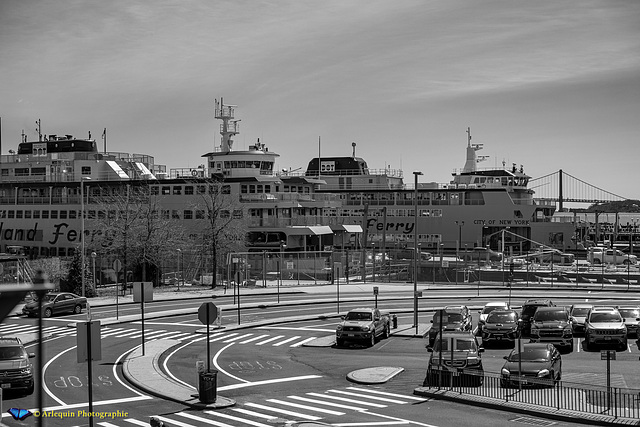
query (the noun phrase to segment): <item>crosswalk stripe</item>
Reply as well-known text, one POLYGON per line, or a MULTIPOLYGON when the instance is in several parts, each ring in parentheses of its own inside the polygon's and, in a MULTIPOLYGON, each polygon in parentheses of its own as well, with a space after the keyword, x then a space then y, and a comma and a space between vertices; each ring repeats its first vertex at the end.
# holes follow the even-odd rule
MULTIPOLYGON (((131 335, 140 334, 140 331, 138 330, 133 330, 116 336, 118 338, 127 337, 131 337, 131 335)), ((147 332, 152 331, 151 329, 148 329, 144 331, 147 332)))
POLYGON ((104 427, 118 427, 118 426, 109 422, 98 422, 97 424, 104 427))
POLYGON ((244 341, 240 342, 240 344, 244 344, 252 342, 258 340, 262 338, 268 337, 270 335, 266 334, 268 335, 259 335, 244 341))
POLYGON ((105 328, 104 330, 103 328, 101 335, 103 338, 109 336, 121 333, 127 329, 124 328, 105 328))
POLYGON ((149 422, 144 422, 136 419, 126 418, 123 420, 133 424, 146 427, 149 427, 149 422))
POLYGON ((285 338, 283 337, 285 336, 279 335, 257 343, 255 345, 259 346, 277 340, 281 338, 285 338))
POLYGON ((265 414, 260 413, 241 408, 232 408, 233 411, 242 413, 243 414, 265 419, 270 420, 276 418, 277 418, 277 416, 265 414))
POLYGON ((282 414, 301 418, 312 421, 317 421, 323 418, 317 417, 312 415, 308 415, 296 412, 283 409, 275 408, 264 405, 249 402, 244 405, 248 406, 282 414))
POLYGON ((280 346, 287 343, 295 340, 301 338, 300 336, 294 336, 282 341, 272 345, 275 346, 273 347, 280 346))
POLYGON ((346 413, 342 412, 334 411, 326 409, 318 408, 307 405, 298 404, 290 402, 280 400, 276 399, 267 399, 268 402, 280 404, 280 405, 291 406, 296 408, 309 410, 328 414, 335 415, 343 415, 346 413))
POLYGON ((238 333, 222 334, 221 332, 217 337, 209 339, 209 342, 213 342, 227 338, 231 337, 232 336, 238 335, 238 333))
MULTIPOLYGON (((366 396, 367 399, 371 399, 390 403, 401 404, 406 404, 407 402, 397 400, 393 399, 389 399, 376 396, 366 396)), ((341 390, 328 390, 329 393, 334 393, 347 395, 357 397, 363 397, 362 395, 357 393, 353 393, 341 390)))
POLYGON ((174 335, 168 334, 166 334, 168 335, 163 337, 163 339, 184 339, 192 337, 201 337, 201 335, 194 334, 188 333, 175 333, 174 335))
POLYGON ((240 339, 245 338, 252 335, 253 334, 243 334, 245 335, 236 336, 238 337, 233 337, 223 341, 223 343, 227 343, 235 341, 240 339))
POLYGON ((13 332, 22 330, 23 331, 37 330, 39 328, 36 326, 15 325, 11 327, 3 329, 0 333, 4 334, 9 333, 13 333, 13 332))
POLYGON ((418 401, 426 401, 427 399, 415 397, 415 396, 402 395, 400 394, 385 392, 382 391, 363 388, 353 387, 347 387, 348 390, 352 390, 359 391, 367 393, 379 394, 387 396, 397 397, 405 399, 413 400, 418 401))
POLYGON ((139 426, 149 427, 149 422, 146 422, 146 423, 143 421, 137 420, 134 418, 125 418, 124 420, 129 423, 139 426))
POLYGON ((206 418, 201 417, 188 413, 184 412, 180 412, 175 414, 183 417, 191 419, 195 421, 199 421, 219 427, 232 427, 231 425, 213 420, 206 418))
POLYGON ((300 396, 295 396, 287 396, 288 398, 307 402, 317 404, 325 405, 329 405, 332 407, 352 410, 357 411, 362 411, 368 409, 368 408, 346 405, 339 404, 334 402, 322 401, 323 400, 312 399, 300 396))
POLYGON ((293 347, 297 347, 301 346, 306 343, 315 339, 317 338, 315 337, 311 337, 309 338, 308 338, 292 345, 290 346, 293 347))
POLYGON ((374 407, 379 408, 385 408, 388 406, 384 405, 370 402, 366 402, 358 400, 351 399, 344 397, 338 396, 334 396, 326 394, 316 393, 311 392, 305 394, 309 395, 322 398, 338 400, 341 402, 345 402, 357 404, 374 407))
POLYGON ((274 427, 271 425, 269 425, 250 420, 242 419, 244 418, 235 417, 231 415, 220 412, 214 412, 209 410, 205 410, 204 413, 211 415, 229 419, 242 422, 256 427, 274 427))

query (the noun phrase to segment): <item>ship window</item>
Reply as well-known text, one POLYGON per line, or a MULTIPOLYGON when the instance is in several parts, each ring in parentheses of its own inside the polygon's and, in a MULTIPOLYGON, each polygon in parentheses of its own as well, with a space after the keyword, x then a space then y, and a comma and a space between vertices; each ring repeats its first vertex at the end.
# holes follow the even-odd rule
POLYGON ((168 186, 163 186, 161 192, 162 190, 162 195, 169 195, 170 193, 170 187, 168 186))
POLYGON ((243 217, 243 211, 240 209, 234 209, 233 212, 233 218, 234 218, 238 219, 243 217))
POLYGON ((40 255, 43 256, 48 256, 48 248, 42 247, 40 249, 40 255))
POLYGON ((48 219, 49 217, 49 211, 47 210, 43 210, 42 213, 42 219, 48 219))
POLYGON ((81 174, 84 175, 91 175, 91 167, 89 166, 82 166, 81 169, 81 174))
POLYGON ((231 167, 231 169, 236 169, 238 166, 238 162, 236 161, 230 161, 231 167))
POLYGON ((217 166, 215 166, 217 170, 220 170, 222 167, 222 162, 216 162, 215 165, 217 166))
POLYGON ((62 219, 67 219, 67 211, 65 210, 61 210, 60 213, 59 218, 62 219))
POLYGON ((16 219, 21 219, 23 216, 23 211, 21 210, 17 210, 16 213, 16 219))
POLYGON ((181 195, 182 193, 182 186, 174 186, 173 189, 173 194, 176 195, 181 195))
POLYGON ((248 190, 248 186, 246 185, 241 185, 241 193, 243 194, 247 194, 248 190))
POLYGON ((184 194, 187 195, 192 195, 194 194, 194 190, 193 186, 185 186, 185 189, 184 194))
POLYGON ((15 176, 29 176, 29 168, 16 168, 15 171, 15 176))
POLYGON ((238 161, 238 165, 237 163, 238 168, 243 168, 247 167, 245 165, 245 161, 238 161))
POLYGON ((197 193, 200 195, 206 194, 206 187, 204 185, 200 185, 198 186, 197 187, 197 193))
POLYGON ((204 210, 198 209, 195 213, 196 219, 204 219, 204 210))
POLYGON ((191 210, 184 210, 183 215, 183 216, 185 220, 189 220, 193 219, 193 211, 191 210))
POLYGON ((507 179, 506 177, 502 177, 501 182, 502 185, 505 186, 507 185, 507 179))
POLYGON ((52 256, 57 256, 57 249, 55 247, 51 247, 50 249, 49 247, 49 255, 52 256))
POLYGON ((69 219, 76 219, 78 215, 76 210, 72 210, 68 212, 68 215, 69 219))
POLYGON ((35 219, 39 219, 40 217, 40 211, 38 210, 34 210, 33 213, 33 218, 35 219))
POLYGON ((255 194, 256 186, 254 185, 249 185, 249 193, 251 194, 255 194))
MULTIPOLYGON (((102 220, 106 219, 106 211, 102 210, 98 210, 100 211, 97 211, 97 215, 98 219, 102 220)), ((70 211, 70 214, 73 213, 75 217, 75 211, 70 211)), ((71 215, 70 216, 71 218, 71 215)))
POLYGON ((172 211, 171 215, 172 219, 180 219, 180 216, 178 210, 172 210, 172 211))
POLYGON ((224 164, 224 169, 229 169, 230 167, 230 163, 229 161, 225 161, 224 164))
POLYGON ((94 210, 89 210, 88 212, 88 216, 87 218, 91 220, 95 220, 96 218, 96 211, 94 210))
POLYGON ((57 210, 54 210, 50 211, 50 218, 53 219, 57 219, 58 217, 58 212, 57 210))
POLYGON ((256 187, 257 194, 258 193, 263 193, 264 191, 263 187, 264 188, 262 184, 258 184, 256 187))
POLYGON ((34 175, 45 175, 46 173, 46 168, 42 167, 37 167, 39 168, 32 168, 31 170, 31 174, 34 175))
POLYGON ((58 248, 58 256, 65 256, 66 253, 65 248, 58 248))
POLYGON ((221 210, 220 213, 220 218, 228 218, 230 217, 230 213, 229 210, 221 210))
POLYGON ((153 195, 158 195, 159 193, 159 187, 155 186, 153 186, 152 185, 150 194, 153 195))
POLYGON ((2 176, 9 176, 9 169, 1 169, 0 174, 2 176))

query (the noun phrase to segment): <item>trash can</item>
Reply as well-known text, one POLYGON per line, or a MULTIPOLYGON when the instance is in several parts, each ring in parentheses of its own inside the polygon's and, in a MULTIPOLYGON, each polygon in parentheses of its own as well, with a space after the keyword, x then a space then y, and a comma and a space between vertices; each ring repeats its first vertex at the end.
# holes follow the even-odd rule
POLYGON ((393 314, 392 317, 392 325, 393 329, 397 329, 398 325, 397 320, 397 315, 393 314))
POLYGON ((199 400, 203 403, 207 404, 215 402, 217 397, 217 370, 213 370, 208 372, 201 372, 199 376, 199 400))

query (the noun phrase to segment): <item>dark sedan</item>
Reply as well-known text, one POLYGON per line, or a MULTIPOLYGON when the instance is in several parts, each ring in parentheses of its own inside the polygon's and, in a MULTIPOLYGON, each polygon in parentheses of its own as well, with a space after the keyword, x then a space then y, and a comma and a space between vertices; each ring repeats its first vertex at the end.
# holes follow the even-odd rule
POLYGON ((509 355, 504 357, 506 361, 501 371, 501 379, 500 384, 502 387, 517 386, 520 381, 523 386, 552 386, 561 379, 562 373, 562 361, 560 353, 553 344, 547 343, 528 343, 522 345, 522 354, 517 348, 511 351, 509 355))
MULTIPOLYGON (((87 305, 87 299, 72 293, 64 292, 58 293, 49 293, 43 296, 42 303, 43 317, 48 318, 55 314, 64 313, 69 313, 80 314, 87 305)), ((34 299, 26 304, 22 309, 22 313, 30 317, 36 317, 39 315, 38 310, 38 300, 34 299)))

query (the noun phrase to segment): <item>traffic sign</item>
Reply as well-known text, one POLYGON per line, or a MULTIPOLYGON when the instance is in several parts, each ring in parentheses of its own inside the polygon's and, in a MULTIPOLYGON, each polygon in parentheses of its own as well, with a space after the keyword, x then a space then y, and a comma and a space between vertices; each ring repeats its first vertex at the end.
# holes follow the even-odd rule
POLYGON ((206 302, 201 305, 198 310, 198 318, 202 324, 206 324, 205 325, 214 323, 217 317, 218 309, 214 304, 210 302, 206 302))
POLYGON ((601 350, 601 360, 616 360, 616 351, 614 350, 601 350))
POLYGON ((374 295, 378 295, 379 291, 379 287, 378 286, 374 286, 373 289, 373 291, 374 295))

